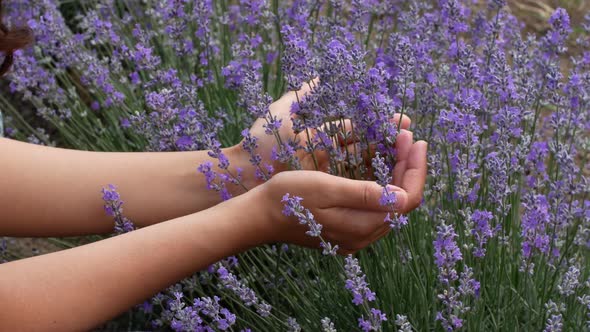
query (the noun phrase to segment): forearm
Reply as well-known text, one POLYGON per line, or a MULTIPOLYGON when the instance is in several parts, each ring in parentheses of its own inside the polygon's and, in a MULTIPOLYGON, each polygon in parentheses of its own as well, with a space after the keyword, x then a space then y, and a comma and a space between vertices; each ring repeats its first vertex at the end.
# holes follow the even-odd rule
POLYGON ((261 209, 240 197, 199 213, 155 225, 116 237, 79 247, 59 252, 12 262, 0 265, 0 330, 20 330, 49 329, 61 331, 76 330, 87 330, 117 315, 173 283, 225 257, 238 253, 265 242, 266 229, 260 221, 265 217, 260 214, 261 209))
MULTIPOLYGON (((116 185, 124 202, 125 215, 140 227, 196 212, 207 208, 220 202, 219 195, 206 189, 204 176, 197 172, 198 165, 208 160, 218 164, 207 155, 207 151, 153 153, 106 153, 71 150, 43 147, 0 138, 0 207, 1 211, 0 234, 18 236, 52 236, 106 233, 112 231, 113 220, 104 213, 100 190, 108 184, 116 185)), ((233 167, 238 167, 241 159, 233 158, 233 150, 227 150, 233 167)), ((234 195, 243 192, 237 186, 229 185, 234 195)))

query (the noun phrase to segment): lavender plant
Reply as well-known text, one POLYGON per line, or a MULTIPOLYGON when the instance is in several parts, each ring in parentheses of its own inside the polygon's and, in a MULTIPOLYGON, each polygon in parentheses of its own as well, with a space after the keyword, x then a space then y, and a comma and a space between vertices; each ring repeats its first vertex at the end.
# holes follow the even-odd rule
MULTIPOLYGON (((13 138, 82 149, 118 151, 158 151, 208 149, 214 161, 194 167, 206 176, 209 187, 230 200, 229 186, 242 186, 239 174, 232 174, 220 147, 241 143, 262 182, 280 170, 314 169, 349 178, 374 180, 385 188, 380 203, 393 209, 384 222, 391 223, 391 234, 354 257, 341 258, 298 248, 264 247, 220 263, 162 292, 136 310, 147 314, 137 325, 190 331, 206 325, 210 329, 387 331, 394 330, 494 330, 513 329, 558 331, 590 328, 590 226, 589 173, 590 15, 580 27, 572 27, 567 11, 558 8, 549 21, 550 28, 543 36, 527 35, 502 0, 491 0, 475 6, 472 1, 454 0, 424 1, 222 0, 165 0, 138 2, 103 0, 80 6, 80 14, 66 21, 54 0, 34 0, 27 4, 8 2, 12 23, 25 22, 37 33, 34 48, 17 53, 7 92, 0 93, 0 107, 8 119, 4 134, 13 138), (399 151, 394 148, 402 123, 391 121, 395 113, 411 116, 414 137, 429 141, 429 178, 422 206, 408 216, 394 214, 395 194, 388 188, 399 151), (312 92, 296 96, 289 118, 281 118, 269 110, 270 103, 285 91, 303 87, 312 92), (259 137, 247 130, 256 118, 264 123, 264 134, 277 140, 270 161, 258 152, 259 137), (36 113, 36 120, 24 118, 14 100, 22 99, 36 113), (350 149, 341 149, 342 142, 354 141, 350 149), (213 162, 223 171, 213 172, 213 162)), ((286 213, 309 226, 308 235, 321 236, 321 227, 297 196, 285 195, 286 213)), ((121 230, 130 230, 113 187, 103 192, 110 213, 121 230)), ((324 243, 324 252, 335 253, 337 244, 324 243)))

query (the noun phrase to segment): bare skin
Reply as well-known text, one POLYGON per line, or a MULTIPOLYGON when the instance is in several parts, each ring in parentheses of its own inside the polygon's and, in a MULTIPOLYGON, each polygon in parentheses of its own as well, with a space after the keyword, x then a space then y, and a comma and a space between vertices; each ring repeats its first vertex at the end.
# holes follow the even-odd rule
MULTIPOLYGON (((341 253, 355 252, 384 236, 390 230, 383 221, 386 209, 378 205, 381 188, 373 182, 344 179, 315 171, 294 171, 277 173, 270 181, 262 184, 253 177, 254 171, 248 164, 248 156, 237 146, 225 150, 234 167, 245 167, 245 184, 253 190, 246 192, 234 187, 235 198, 220 204, 217 194, 206 191, 203 177, 196 173, 196 165, 209 159, 205 151, 169 153, 98 153, 42 147, 0 139, 0 208, 3 212, 0 224, 0 234, 16 236, 39 236, 100 234, 112 231, 112 222, 103 212, 99 189, 109 183, 117 184, 125 203, 125 212, 141 229, 127 234, 68 250, 7 263, 0 266, 0 330, 52 330, 61 331, 89 329, 117 315, 169 285, 223 258, 266 243, 283 242, 317 248, 318 242, 305 235, 303 227, 293 220, 282 215, 281 197, 287 192, 302 197, 304 204, 324 227, 322 233, 327 240, 342 247, 341 253)), ((397 139, 398 162, 393 174, 392 190, 398 194, 397 212, 407 213, 419 205, 426 176, 426 142, 413 142, 410 131, 403 131, 397 139)), ((289 107, 295 96, 291 92, 271 106, 271 111, 288 121, 289 107)), ((261 141, 261 153, 268 158, 272 137, 261 134, 261 124, 257 122, 251 130, 261 141)), ((402 127, 409 128, 409 119, 403 118, 402 127)))
MULTIPOLYGON (((206 189, 204 176, 196 171, 198 165, 210 159, 206 151, 154 153, 104 153, 43 147, 0 138, 0 163, 2 170, 0 177, 0 209, 3 213, 2 217, 8 221, 0 223, 0 234, 8 236, 67 236, 108 233, 112 231, 112 221, 104 212, 99 190, 109 184, 116 184, 125 203, 125 215, 141 227, 204 210, 220 202, 219 195, 206 189)), ((244 170, 244 185, 250 189, 262 184, 254 177, 255 169, 248 161, 249 155, 238 145, 223 150, 230 160, 233 173, 238 166, 244 170)), ((295 92, 290 92, 271 105, 271 112, 283 120, 282 139, 293 138, 289 108, 296 99, 295 92)), ((257 121, 251 129, 252 134, 259 138, 259 151, 265 163, 272 163, 270 152, 275 143, 275 137, 264 134, 263 121, 257 121)), ((301 159, 304 169, 315 169, 309 154, 302 153, 301 159)), ((234 196, 244 193, 242 187, 229 185, 234 196)), ((404 117, 401 127, 408 129, 411 119, 404 117)), ((327 156, 318 155, 321 164, 327 164, 327 156)), ((309 90, 305 88, 298 92, 300 97, 309 90)), ((276 166, 277 171, 286 169, 276 166)), ((406 131, 402 136, 412 134, 406 131)))

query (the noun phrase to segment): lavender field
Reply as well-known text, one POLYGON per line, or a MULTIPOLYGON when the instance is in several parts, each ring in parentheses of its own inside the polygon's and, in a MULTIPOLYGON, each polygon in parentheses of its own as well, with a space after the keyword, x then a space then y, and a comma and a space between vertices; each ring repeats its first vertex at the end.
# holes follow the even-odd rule
MULTIPOLYGON (((256 248, 236 257, 229 257, 161 291, 98 330, 258 331, 590 331, 590 17, 562 8, 551 11, 538 34, 512 13, 522 7, 509 7, 505 0, 367 0, 97 0, 93 1, 13 0, 4 2, 7 25, 29 25, 35 36, 35 44, 16 53, 11 72, 0 80, 0 104, 6 137, 38 144, 93 151, 209 151, 210 161, 194 164, 194 176, 205 176, 210 193, 230 201, 235 188, 251 189, 221 149, 239 144, 255 168, 258 183, 265 183, 281 172, 313 170, 358 180, 373 180, 384 188, 379 204, 392 209, 383 222, 389 225, 382 238, 362 251, 331 242, 302 199, 291 193, 276 197, 293 223, 305 224, 307 235, 320 239, 319 251, 283 243, 256 248), (393 212, 398 196, 389 187, 401 158, 395 141, 402 138, 402 116, 410 117, 413 139, 428 141, 428 178, 420 206, 409 214, 393 212), (299 91, 288 113, 271 112, 270 105, 288 91, 299 91), (262 144, 272 143, 272 155, 261 154, 262 144), (342 149, 340 142, 355 142, 342 149)), ((136 230, 133 220, 125 216, 125 196, 118 193, 118 183, 95 189, 113 220, 113 236, 136 230)), ((51 243, 64 248, 99 239, 98 237, 53 239, 51 243)), ((4 258, 16 258, 5 243, 0 249, 4 258)))

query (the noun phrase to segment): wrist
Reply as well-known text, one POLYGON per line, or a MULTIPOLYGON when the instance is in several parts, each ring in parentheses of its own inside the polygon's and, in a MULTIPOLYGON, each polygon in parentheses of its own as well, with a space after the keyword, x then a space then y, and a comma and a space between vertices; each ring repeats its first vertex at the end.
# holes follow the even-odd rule
MULTIPOLYGON (((242 149, 241 144, 237 144, 222 150, 230 162, 229 169, 232 174, 236 175, 240 172, 241 176, 241 184, 249 190, 253 189, 264 182, 256 177, 256 167, 249 162, 250 157, 248 153, 242 149)), ((232 186, 230 191, 234 197, 246 192, 242 186, 232 186)))
POLYGON ((228 213, 233 221, 231 224, 240 229, 242 246, 247 249, 265 244, 276 242, 277 234, 277 221, 274 216, 274 208, 277 203, 270 201, 263 186, 262 186, 249 191, 244 194, 223 202, 213 208, 218 209, 219 213, 228 213))

